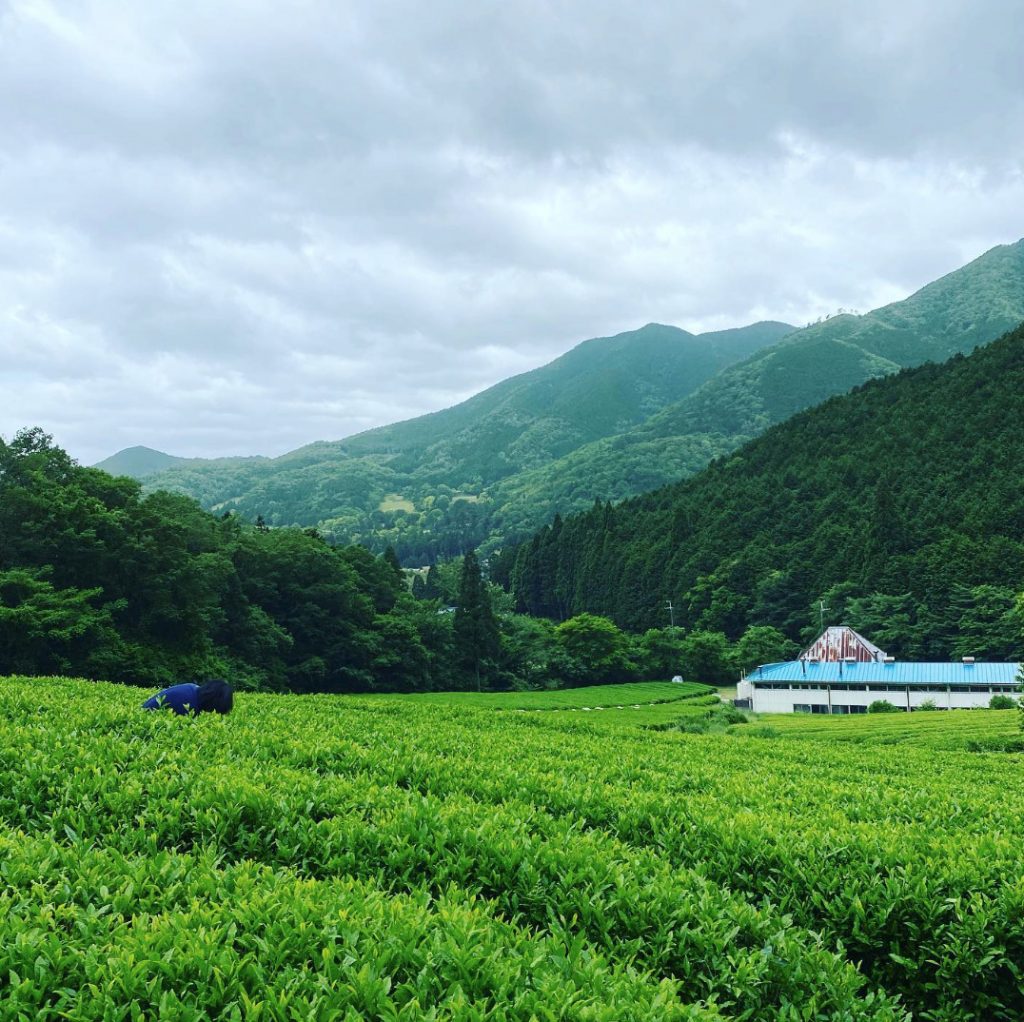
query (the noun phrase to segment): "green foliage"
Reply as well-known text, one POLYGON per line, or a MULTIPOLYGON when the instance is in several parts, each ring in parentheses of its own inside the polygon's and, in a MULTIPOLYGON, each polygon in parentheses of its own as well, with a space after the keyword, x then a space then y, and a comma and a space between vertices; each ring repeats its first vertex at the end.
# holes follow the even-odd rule
POLYGON ((868 705, 868 713, 874 714, 889 713, 895 713, 900 712, 900 708, 897 707, 888 700, 876 700, 868 705))
POLYGON ((635 640, 633 646, 633 655, 640 676, 656 678, 668 678, 678 675, 682 669, 684 650, 684 633, 682 629, 671 627, 660 629, 649 629, 635 640))
MULTIPOLYGON (((775 1019, 924 1020, 1016 1020, 1024 1014, 1024 992, 1014 978, 1024 943, 1024 897, 1017 879, 1024 813, 1017 758, 902 746, 801 738, 773 720, 770 740, 741 725, 728 732, 694 735, 609 724, 610 712, 503 713, 464 704, 424 704, 429 697, 241 696, 230 718, 186 720, 139 713, 137 694, 116 686, 54 680, 0 680, 0 748, 18 752, 0 758, 0 968, 9 1017, 87 1019, 126 1016, 172 1018, 421 1018, 518 1020, 775 1019), (865 778, 898 778, 898 783, 865 785, 865 778)), ((794 721, 804 728, 968 727, 1013 715, 977 712, 794 721)))
POLYGON ((466 677, 475 680, 477 690, 481 689, 483 679, 494 670, 499 658, 500 644, 499 629, 475 554, 470 550, 463 560, 457 607, 454 615, 453 630, 453 646, 457 661, 465 673, 466 677))
POLYGON ((237 686, 308 691, 348 691, 379 687, 424 688, 447 673, 445 638, 420 623, 410 601, 396 605, 406 586, 393 557, 376 559, 365 550, 332 548, 315 535, 301 531, 247 528, 231 516, 214 517, 186 498, 160 491, 143 498, 135 482, 77 466, 39 430, 26 430, 7 443, 0 439, 0 669, 39 673, 72 673, 158 686, 201 675, 228 676, 237 686))
POLYGON ((800 646, 786 637, 779 629, 765 625, 754 625, 747 629, 735 644, 732 650, 732 665, 735 671, 744 672, 761 665, 792 660, 800 653, 800 646))
POLYGON ((1018 709, 1020 706, 1020 701, 1010 696, 1003 694, 994 694, 989 701, 989 708, 995 710, 1007 710, 1018 709))
POLYGON ((662 624, 665 600, 673 599, 679 623, 688 630, 724 631, 733 642, 753 626, 772 627, 796 643, 818 632, 818 600, 830 607, 826 623, 846 622, 899 658, 941 660, 967 654, 994 660, 1017 660, 1024 645, 1024 615, 1014 601, 1024 584, 1024 446, 1017 441, 1024 428, 1024 327, 966 357, 904 371, 794 417, 692 479, 614 507, 599 503, 583 514, 553 522, 501 560, 520 611, 556 618, 583 612, 606 615, 623 628, 640 630, 662 624))
POLYGON ((724 634, 715 632, 695 631, 686 636, 682 643, 681 656, 683 679, 712 685, 725 684, 735 678, 728 641, 724 634))
POLYGON ((580 614, 558 625, 554 632, 556 640, 571 660, 573 666, 569 668, 574 684, 585 685, 620 682, 629 680, 635 672, 635 666, 629 657, 630 649, 628 637, 611 621, 606 618, 589 614, 580 614))
POLYGON ((602 459, 600 448, 577 469, 561 461, 589 444, 599 445, 695 390, 722 368, 783 337, 793 329, 782 323, 760 323, 696 337, 682 330, 656 324, 616 336, 586 341, 546 366, 505 381, 452 408, 367 432, 335 443, 317 443, 275 459, 264 458, 176 461, 165 471, 152 472, 153 458, 133 459, 127 451, 102 464, 114 470, 145 472, 147 489, 165 488, 196 497, 206 508, 230 508, 252 522, 260 513, 271 526, 316 526, 329 539, 343 543, 360 543, 380 552, 391 544, 405 564, 417 565, 457 556, 482 545, 488 553, 508 536, 527 537, 555 511, 582 509, 596 496, 630 496, 701 467, 718 449, 702 449, 679 459, 653 447, 642 460, 633 456, 625 470, 614 449, 602 459))
POLYGON ((510 597, 484 578, 474 553, 430 567, 413 597, 393 550, 376 557, 363 547, 334 548, 315 531, 244 526, 234 515, 212 516, 186 497, 161 491, 143 497, 135 482, 77 466, 38 429, 20 432, 8 445, 0 438, 0 670, 34 673, 62 673, 160 686, 196 676, 224 676, 240 687, 303 692, 424 691, 446 688, 536 688, 579 683, 585 672, 555 639, 553 625, 531 623, 510 613, 510 597))
POLYGON ((55 589, 47 579, 52 570, 11 569, 0 573, 0 662, 12 670, 46 673, 87 674, 90 669, 102 663, 104 651, 119 644, 109 609, 95 606, 103 590, 55 589))
POLYGON ((916 708, 916 710, 925 712, 936 711, 938 707, 933 699, 926 699, 919 704, 916 708))

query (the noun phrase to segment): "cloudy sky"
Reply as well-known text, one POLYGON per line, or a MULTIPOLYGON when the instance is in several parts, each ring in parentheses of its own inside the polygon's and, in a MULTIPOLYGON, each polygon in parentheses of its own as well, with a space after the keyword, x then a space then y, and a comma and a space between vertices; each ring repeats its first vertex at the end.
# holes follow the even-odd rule
POLYGON ((137 442, 182 455, 273 454, 449 405, 495 382, 548 361, 583 339, 660 321, 699 331, 772 318, 801 323, 841 307, 865 310, 899 298, 992 247, 1024 236, 1024 24, 1018 0, 772 0, 627 2, 502 0, 244 2, 0 0, 0 435, 40 424, 85 463, 137 442))

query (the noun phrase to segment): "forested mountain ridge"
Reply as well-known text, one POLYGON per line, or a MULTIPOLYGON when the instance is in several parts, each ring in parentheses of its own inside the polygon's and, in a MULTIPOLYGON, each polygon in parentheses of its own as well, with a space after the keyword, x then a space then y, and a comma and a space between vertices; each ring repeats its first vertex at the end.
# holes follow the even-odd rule
POLYGON ((495 575, 510 584, 522 609, 558 618, 585 611, 603 614, 632 629, 663 622, 665 601, 674 601, 677 623, 736 635, 751 625, 774 625, 796 640, 812 625, 811 604, 823 597, 835 621, 845 618, 893 653, 935 658, 970 653, 1010 658, 1020 653, 1020 626, 1012 614, 1015 596, 1024 584, 1024 443, 1024 326, 968 356, 957 355, 943 365, 928 364, 864 384, 848 395, 835 397, 776 426, 692 478, 614 507, 605 504, 547 527, 527 543, 495 560, 495 575))
MULTIPOLYGON (((926 361, 939 361, 992 340, 1024 320, 1024 240, 1012 245, 998 246, 968 265, 933 282, 905 300, 860 316, 841 315, 807 327, 725 370, 690 395, 622 435, 580 449, 522 481, 535 493, 548 494, 553 490, 579 488, 578 482, 587 478, 618 479, 645 475, 653 488, 689 474, 790 415, 871 379, 926 361)), ((639 491, 615 487, 589 495, 614 500, 639 491)), ((513 511, 517 498, 510 494, 502 503, 513 511)), ((552 506, 564 511, 566 503, 555 501, 552 506)))
POLYGON ((718 374, 716 378, 674 406, 667 408, 636 429, 637 438, 713 435, 748 437, 793 414, 870 379, 929 361, 942 361, 959 352, 965 353, 1000 336, 1024 320, 1024 238, 1014 244, 995 247, 967 265, 932 282, 908 298, 862 315, 840 315, 807 327, 718 374))
POLYGON ((542 512, 548 515, 583 510, 596 499, 619 500, 685 478, 791 414, 866 381, 924 361, 940 360, 992 340, 1024 319, 1024 243, 995 247, 968 265, 932 283, 906 299, 863 315, 840 315, 802 329, 722 371, 696 391, 624 433, 591 442, 558 459, 504 480, 489 490, 492 508, 484 550, 491 550, 516 537, 542 512))
POLYGON ((989 342, 1024 319, 1024 243, 1000 246, 901 301, 861 316, 841 315, 790 333, 782 324, 765 324, 698 338, 656 324, 628 334, 586 342, 544 368, 510 379, 456 407, 336 442, 313 444, 276 459, 238 459, 185 463, 146 479, 147 490, 162 487, 193 495, 211 510, 234 509, 254 521, 259 514, 270 524, 316 525, 328 538, 381 550, 392 544, 405 564, 421 564, 478 547, 485 555, 530 535, 553 515, 584 511, 595 499, 620 500, 678 481, 795 412, 868 380, 989 342), (679 389, 680 398, 670 401, 670 385, 679 389), (715 370, 714 358, 732 363, 715 370))
MULTIPOLYGON (((146 490, 167 489, 196 497, 206 508, 236 510, 254 521, 260 515, 271 525, 315 525, 329 538, 364 543, 377 549, 393 543, 406 562, 419 563, 473 548, 486 534, 494 502, 486 490, 503 479, 536 468, 593 440, 628 429, 695 389, 721 369, 774 342, 794 328, 782 323, 759 323, 743 328, 696 335, 673 327, 651 324, 636 331, 586 341, 546 366, 504 381, 452 408, 363 433, 341 441, 312 444, 275 459, 251 458, 183 461, 166 471, 146 476, 146 490)), ((545 519, 543 508, 519 530, 525 535, 545 519)))
POLYGON ((480 477, 485 484, 566 453, 585 442, 624 431, 689 392, 723 368, 793 331, 791 325, 765 322, 737 329, 695 335, 679 328, 651 323, 636 331, 585 341, 547 365, 504 381, 451 408, 362 433, 338 443, 350 454, 395 454, 390 467, 422 477, 450 481, 453 470, 480 477))

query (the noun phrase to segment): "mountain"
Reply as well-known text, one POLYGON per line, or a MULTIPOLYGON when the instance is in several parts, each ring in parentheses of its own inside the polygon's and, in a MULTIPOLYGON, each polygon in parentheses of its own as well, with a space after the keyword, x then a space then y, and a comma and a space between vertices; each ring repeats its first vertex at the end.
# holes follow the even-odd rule
MULTIPOLYGON (((469 549, 484 536, 495 504, 486 490, 503 480, 545 465, 588 443, 630 429, 695 390, 727 366, 782 338, 794 328, 771 322, 699 335, 658 323, 616 336, 587 340, 548 365, 507 380, 454 407, 338 441, 315 443, 275 459, 227 459, 183 461, 146 478, 148 489, 165 488, 194 495, 209 509, 234 509, 253 519, 260 513, 269 524, 315 526, 330 537, 379 546, 394 542, 405 561, 419 562, 469 549)), ((544 519, 536 516, 522 531, 536 527, 544 519)))
POLYGON ((182 463, 186 460, 143 446, 135 446, 122 450, 93 466, 114 475, 128 476, 141 480, 182 463))
POLYGON ((726 369, 688 396, 665 408, 631 430, 584 445, 569 454, 500 484, 490 495, 497 510, 491 525, 492 535, 517 536, 537 514, 581 510, 596 498, 616 500, 670 483, 699 470, 713 458, 730 452, 763 430, 801 410, 862 383, 926 361, 940 361, 990 341, 1024 321, 1024 242, 996 247, 968 265, 933 282, 905 300, 860 316, 841 315, 802 329, 726 369))
POLYGON ((530 541, 494 560, 493 573, 512 586, 522 610, 559 617, 590 610, 634 629, 663 624, 666 600, 675 603, 677 624, 735 635, 751 625, 771 625, 798 639, 817 621, 810 608, 823 598, 834 620, 845 619, 892 653, 930 658, 977 653, 1018 660, 1024 638, 1013 603, 1024 582, 1024 373, 1024 326, 969 356, 957 355, 943 365, 928 364, 864 383, 848 395, 833 398, 774 427, 690 479, 614 506, 605 504, 546 527, 530 541))
POLYGON ((261 513, 270 524, 316 525, 328 538, 380 548, 392 544, 406 564, 420 564, 478 546, 485 555, 531 534, 554 514, 585 510, 596 498, 622 500, 688 476, 795 412, 871 379, 989 342, 1024 319, 1024 241, 998 247, 901 301, 861 316, 841 315, 799 330, 772 323, 700 337, 654 324, 635 332, 585 342, 547 366, 502 383, 453 408, 336 442, 313 444, 277 459, 235 459, 181 464, 147 479, 147 485, 189 492, 210 509, 234 508, 251 518, 261 513))
POLYGON ((998 337, 1024 320, 1024 238, 1015 244, 998 246, 962 268, 943 277, 903 300, 861 316, 841 315, 792 333, 783 341, 724 371, 689 398, 667 409, 637 430, 638 435, 650 437, 708 435, 748 436, 866 380, 929 361, 942 361, 959 352, 965 353, 998 337))

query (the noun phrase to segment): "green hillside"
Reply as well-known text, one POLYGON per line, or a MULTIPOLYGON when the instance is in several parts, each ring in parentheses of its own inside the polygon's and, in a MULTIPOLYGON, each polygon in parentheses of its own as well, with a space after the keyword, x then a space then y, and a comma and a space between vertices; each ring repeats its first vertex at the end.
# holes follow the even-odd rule
POLYGON ((105 459, 94 466, 115 476, 127 476, 140 480, 184 462, 186 459, 174 456, 143 446, 135 446, 121 451, 105 459))
POLYGON ((966 266, 931 283, 907 299, 861 316, 843 315, 809 326, 724 372, 687 399, 661 413, 636 431, 639 437, 686 436, 708 434, 749 437, 803 409, 870 379, 928 361, 943 361, 954 354, 968 352, 1010 330, 1024 320, 1024 242, 996 247, 966 266))
POLYGON ((729 453, 771 425, 861 383, 927 361, 939 361, 992 340, 1024 320, 1024 241, 993 249, 975 261, 929 285, 907 299, 861 316, 843 315, 804 328, 722 372, 698 390, 629 431, 585 445, 559 459, 501 483, 490 493, 495 509, 490 531, 498 546, 502 535, 517 536, 540 508, 549 515, 582 510, 596 499, 618 500, 691 476, 715 457, 729 453))
MULTIPOLYGON (((503 382, 450 409, 367 432, 341 441, 316 443, 275 459, 234 459, 186 461, 146 479, 148 490, 164 488, 194 496, 211 510, 233 508, 252 519, 261 514, 270 525, 316 525, 332 539, 360 541, 379 549, 391 542, 407 562, 419 563, 475 546, 485 534, 496 504, 488 489, 501 480, 540 467, 592 441, 627 430, 699 387, 723 368, 782 337, 793 328, 781 323, 759 323, 745 328, 697 335, 656 323, 618 336, 588 340, 546 366, 503 382)), ((532 529, 545 520, 541 509, 524 528, 532 529)))
POLYGON ((929 364, 863 385, 852 394, 832 399, 772 429, 689 480, 613 507, 605 505, 545 528, 533 541, 498 560, 494 569, 511 583, 522 608, 553 616, 589 611, 608 615, 628 628, 662 623, 665 600, 674 600, 680 624, 736 635, 749 625, 773 625, 795 639, 818 622, 811 603, 824 597, 834 621, 844 618, 891 652, 928 659, 973 654, 999 659, 1018 659, 1023 642, 1014 600, 1024 581, 1024 443, 1024 327, 994 343, 942 365, 929 364))
POLYGON ((253 521, 260 514, 270 525, 315 525, 332 541, 361 543, 379 551, 391 544, 405 564, 421 564, 477 547, 487 554, 533 533, 554 515, 583 511, 597 499, 618 501, 685 478, 790 415, 869 380, 927 361, 939 361, 992 340, 1024 319, 1024 241, 995 248, 902 301, 860 316, 841 315, 796 331, 773 322, 699 337, 655 323, 634 332, 585 342, 547 366, 508 380, 452 408, 334 442, 315 443, 276 459, 232 459, 186 462, 146 478, 147 489, 166 488, 194 496, 212 510, 235 509, 253 521))

